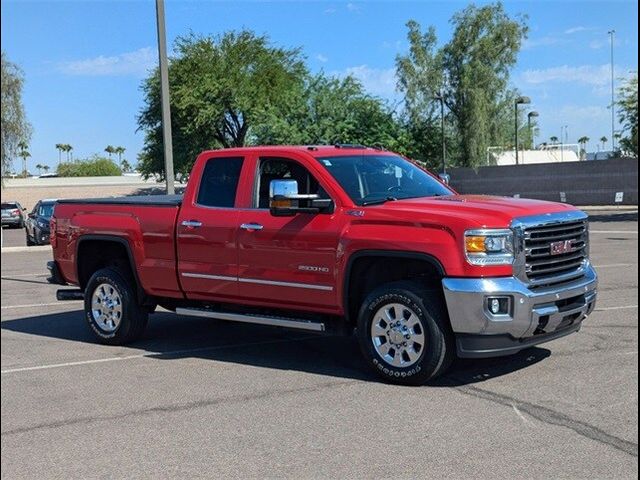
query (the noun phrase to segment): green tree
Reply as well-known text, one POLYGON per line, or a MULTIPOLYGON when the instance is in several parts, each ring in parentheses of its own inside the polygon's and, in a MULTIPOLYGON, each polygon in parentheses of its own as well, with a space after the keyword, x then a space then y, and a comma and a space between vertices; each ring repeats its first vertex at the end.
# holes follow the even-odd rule
POLYGON ((113 154, 115 153, 115 147, 111 146, 113 145, 108 145, 104 150, 108 155, 109 159, 111 159, 113 154))
POLYGON ((59 143, 55 145, 55 147, 58 151, 58 156, 59 156, 58 160, 58 164, 60 164, 62 161, 62 152, 65 151, 65 144, 59 143))
POLYGON ((17 155, 22 159, 22 171, 21 173, 24 178, 28 177, 27 160, 31 155, 28 149, 28 144, 22 140, 18 145, 18 151, 17 155))
POLYGON ((27 119, 22 101, 22 92, 24 81, 24 77, 19 67, 7 59, 3 50, 1 56, 0 88, 1 106, 1 154, 1 173, 3 177, 10 168, 13 160, 18 151, 20 142, 28 142, 31 136, 32 129, 27 119))
MULTIPOLYGON (((265 36, 259 36, 247 30, 229 32, 217 37, 191 35, 177 38, 174 47, 175 56, 169 60, 169 73, 174 155, 174 167, 177 173, 187 175, 197 154, 204 149, 245 145, 252 129, 258 129, 276 116, 285 115, 292 107, 302 89, 307 72, 299 49, 284 49, 273 46, 265 36)), ((139 129, 145 131, 145 144, 139 158, 141 170, 146 176, 164 171, 159 77, 157 69, 142 84, 145 104, 138 118, 139 129)))
POLYGON ((50 167, 47 165, 43 165, 42 167, 45 172, 45 174, 49 172, 48 171, 50 170, 50 167))
POLYGON ((253 129, 249 139, 250 143, 263 144, 317 144, 356 143, 375 146, 379 145, 389 149, 402 150, 403 146, 401 127, 393 117, 392 113, 380 99, 368 95, 359 81, 350 76, 342 79, 318 74, 307 78, 305 86, 293 102, 294 106, 286 115, 273 115, 269 121, 253 129))
POLYGON ((77 177, 100 176, 118 176, 122 174, 121 169, 110 159, 95 155, 88 159, 83 159, 76 162, 64 162, 57 167, 57 174, 62 177, 77 177))
POLYGON ((35 167, 38 172, 39 176, 40 175, 43 168, 43 165, 38 163, 35 167))
POLYGON ((578 143, 580 146, 580 158, 585 160, 586 156, 586 151, 587 145, 590 139, 588 136, 583 136, 578 139, 578 143))
POLYGON ((619 120, 622 125, 622 131, 625 136, 621 139, 620 144, 621 149, 632 153, 638 157, 638 80, 637 73, 630 78, 619 88, 617 102, 618 106, 619 120))
POLYGON ((132 168, 129 162, 125 159, 124 159, 120 161, 120 165, 123 172, 125 173, 130 172, 132 168))
MULTIPOLYGON (((457 163, 464 165, 478 165, 484 162, 488 146, 495 145, 513 144, 513 127, 515 120, 514 101, 517 93, 508 88, 510 71, 515 64, 519 50, 528 30, 525 17, 510 18, 500 2, 479 7, 470 5, 452 17, 453 35, 450 41, 438 50, 435 30, 431 27, 423 34, 417 22, 411 21, 407 23, 410 48, 408 55, 397 56, 398 88, 405 96, 408 117, 413 123, 418 119, 428 128, 433 129, 437 108, 436 94, 442 95, 447 111, 447 123, 453 132, 451 140, 459 144, 452 149, 459 151, 457 163)), ((523 138, 527 137, 526 128, 520 120, 523 138)))
POLYGON ((608 141, 608 138, 606 136, 602 136, 600 139, 600 143, 601 141, 603 151, 605 150, 605 146, 608 141))
POLYGON ((121 146, 116 146, 118 147, 114 147, 114 153, 118 155, 118 161, 121 162, 122 162, 122 156, 126 150, 127 149, 121 146))
POLYGON ((557 136, 551 136, 550 139, 551 144, 553 145, 557 144, 559 140, 557 136))

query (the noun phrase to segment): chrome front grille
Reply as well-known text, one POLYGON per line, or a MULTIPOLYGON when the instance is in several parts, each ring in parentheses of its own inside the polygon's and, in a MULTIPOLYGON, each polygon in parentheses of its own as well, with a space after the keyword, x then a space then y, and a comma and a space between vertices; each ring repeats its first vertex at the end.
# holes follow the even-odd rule
POLYGON ((525 227, 523 231, 525 268, 525 274, 528 281, 535 285, 544 285, 556 283, 578 277, 583 273, 583 268, 588 258, 588 226, 586 218, 580 220, 525 227))

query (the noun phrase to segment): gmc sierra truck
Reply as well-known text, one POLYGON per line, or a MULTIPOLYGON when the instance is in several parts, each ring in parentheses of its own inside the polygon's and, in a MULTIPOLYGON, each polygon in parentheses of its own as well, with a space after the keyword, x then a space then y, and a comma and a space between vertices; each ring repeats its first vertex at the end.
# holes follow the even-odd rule
POLYGON ((241 148, 202 152, 196 161, 183 196, 154 196, 58 201, 50 224, 54 260, 48 264, 51 282, 79 287, 58 290, 57 299, 83 299, 86 320, 100 342, 117 346, 140 338, 151 312, 159 306, 179 314, 313 331, 356 335, 367 363, 388 382, 419 385, 443 373, 456 356, 477 358, 513 354, 532 346, 576 332, 595 307, 597 276, 589 262, 588 215, 566 204, 514 198, 460 195, 416 164, 392 152, 352 145, 241 148))

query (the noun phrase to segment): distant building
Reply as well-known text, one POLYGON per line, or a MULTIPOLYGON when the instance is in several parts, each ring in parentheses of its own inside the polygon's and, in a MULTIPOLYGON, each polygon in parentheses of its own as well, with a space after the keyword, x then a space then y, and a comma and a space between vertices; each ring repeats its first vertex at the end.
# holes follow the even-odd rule
MULTIPOLYGON (((520 150, 518 153, 518 164, 536 164, 549 163, 572 162, 580 161, 579 152, 579 145, 575 144, 542 145, 533 150, 520 150)), ((503 166, 516 164, 516 157, 515 150, 506 150, 501 147, 489 147, 487 154, 487 159, 488 165, 494 165, 503 166)))

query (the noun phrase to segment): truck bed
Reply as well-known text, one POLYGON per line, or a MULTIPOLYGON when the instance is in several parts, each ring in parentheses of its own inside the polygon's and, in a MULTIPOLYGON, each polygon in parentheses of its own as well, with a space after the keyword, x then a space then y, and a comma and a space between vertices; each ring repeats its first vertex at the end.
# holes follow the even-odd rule
POLYGON ((64 199, 56 201, 59 204, 88 204, 111 205, 125 205, 148 206, 159 206, 176 207, 181 205, 182 201, 182 195, 139 195, 135 196, 112 197, 98 198, 72 199, 64 199))

